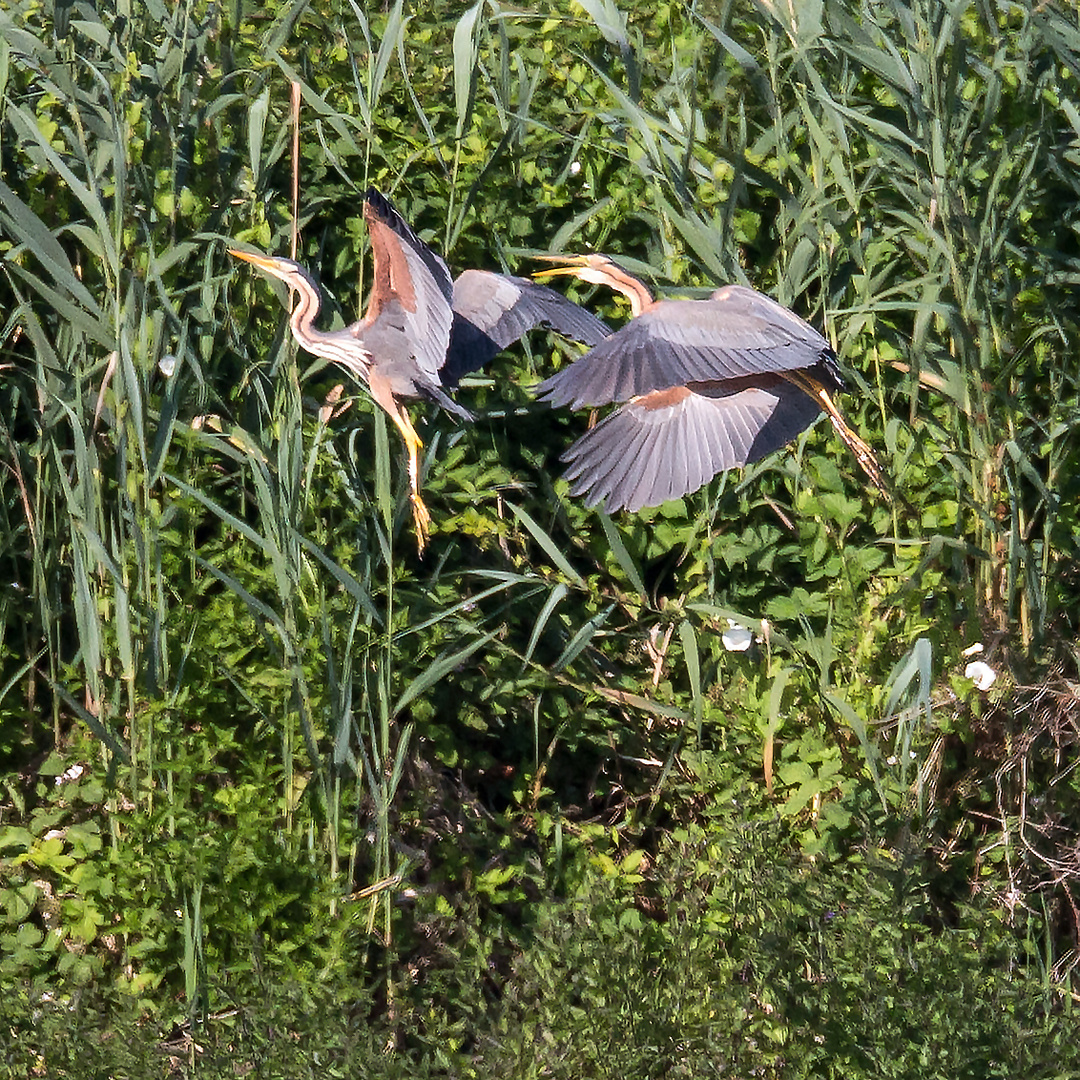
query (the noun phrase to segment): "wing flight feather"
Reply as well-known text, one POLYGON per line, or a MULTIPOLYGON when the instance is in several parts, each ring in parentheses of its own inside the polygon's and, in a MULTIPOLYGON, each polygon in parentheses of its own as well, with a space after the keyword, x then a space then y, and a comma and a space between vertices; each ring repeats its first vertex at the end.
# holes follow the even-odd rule
POLYGON ((603 503, 609 513, 623 508, 634 511, 692 492, 721 471, 756 461, 790 441, 819 415, 820 408, 813 398, 780 377, 766 387, 730 383, 697 384, 683 397, 666 396, 663 406, 656 408, 647 396, 624 405, 578 439, 564 455, 573 496, 584 496, 588 506, 603 503))

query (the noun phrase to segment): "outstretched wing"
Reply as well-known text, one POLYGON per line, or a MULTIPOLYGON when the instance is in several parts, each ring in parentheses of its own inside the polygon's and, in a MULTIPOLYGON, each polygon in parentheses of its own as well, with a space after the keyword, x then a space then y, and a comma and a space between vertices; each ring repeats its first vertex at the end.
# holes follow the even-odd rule
POLYGON ((453 322, 446 362, 442 372, 443 386, 454 387, 463 375, 481 369, 500 352, 537 326, 552 330, 589 346, 602 341, 611 331, 606 324, 557 291, 522 278, 470 268, 459 275, 453 283, 453 322))
POLYGON ((801 389, 776 374, 724 382, 698 383, 656 391, 630 401, 583 435, 564 453, 572 495, 584 495, 587 506, 603 503, 608 512, 654 506, 697 490, 721 471, 753 462, 791 441, 819 415, 820 405, 801 389))
POLYGON ((364 216, 374 252, 374 281, 365 318, 352 328, 355 334, 393 354, 377 358, 389 367, 415 365, 425 383, 438 384, 438 371, 445 362, 452 320, 452 282, 446 263, 414 233, 384 196, 370 188, 364 197, 364 216))
POLYGON ((743 286, 727 285, 705 300, 663 300, 611 335, 570 366, 541 383, 538 394, 555 406, 583 407, 623 401, 652 392, 693 382, 723 381, 753 375, 812 367, 835 356, 827 340, 799 317, 765 295, 743 286))

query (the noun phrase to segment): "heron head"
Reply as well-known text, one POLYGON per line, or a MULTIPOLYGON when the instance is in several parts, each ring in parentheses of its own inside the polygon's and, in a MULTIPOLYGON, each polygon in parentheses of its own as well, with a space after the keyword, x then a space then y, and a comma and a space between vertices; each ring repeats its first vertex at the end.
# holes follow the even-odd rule
POLYGON ((257 252, 252 252, 229 248, 228 253, 232 256, 247 262, 272 276, 281 280, 298 291, 304 291, 305 286, 318 290, 309 272, 298 263, 289 258, 268 256, 257 252))
POLYGON ((535 272, 531 275, 536 280, 552 278, 558 276, 572 276, 589 283, 610 286, 618 268, 616 263, 606 255, 595 253, 580 255, 537 255, 536 259, 554 264, 551 268, 535 272))

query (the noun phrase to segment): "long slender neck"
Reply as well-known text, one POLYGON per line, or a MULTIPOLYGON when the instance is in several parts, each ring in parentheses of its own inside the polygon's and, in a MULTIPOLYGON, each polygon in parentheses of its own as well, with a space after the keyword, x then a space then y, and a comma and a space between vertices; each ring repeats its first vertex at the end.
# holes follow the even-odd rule
POLYGON ((639 279, 630 274, 616 264, 612 263, 605 270, 605 282, 610 288, 626 297, 631 305, 632 316, 636 318, 653 305, 654 299, 647 286, 639 279))
POLYGON ((321 310, 321 299, 316 289, 297 289, 298 300, 290 315, 290 325, 294 338, 307 351, 317 356, 339 363, 366 380, 372 355, 358 336, 344 331, 324 332, 317 329, 313 325, 321 310))
POLYGON ((321 307, 321 300, 316 291, 293 289, 297 302, 290 313, 290 326, 297 342, 310 352, 319 355, 317 346, 322 333, 314 328, 314 321, 318 317, 321 307))

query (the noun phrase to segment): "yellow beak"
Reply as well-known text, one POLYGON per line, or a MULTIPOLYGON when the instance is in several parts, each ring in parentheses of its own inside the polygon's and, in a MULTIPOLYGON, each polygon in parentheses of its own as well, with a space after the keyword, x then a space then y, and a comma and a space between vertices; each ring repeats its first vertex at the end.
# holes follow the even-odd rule
POLYGON ((264 270, 273 271, 278 260, 266 256, 255 252, 250 252, 232 248, 227 249, 229 255, 250 263, 259 268, 264 270))
POLYGON ((577 276, 579 271, 592 265, 590 255, 535 255, 534 259, 555 264, 552 268, 534 272, 531 276, 535 279, 545 279, 560 276, 577 276))

